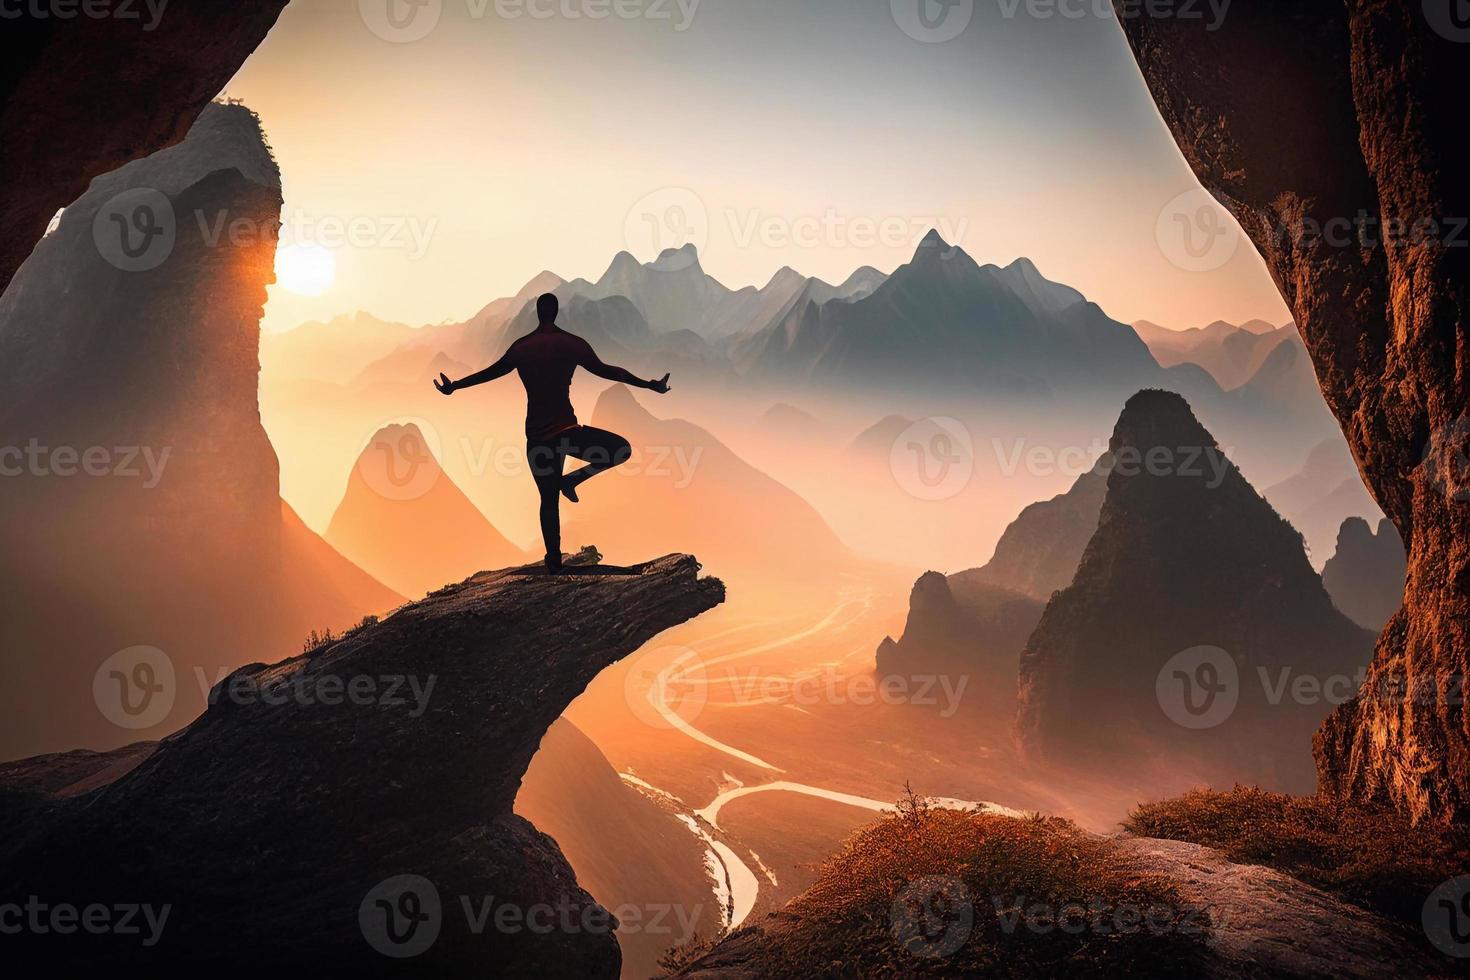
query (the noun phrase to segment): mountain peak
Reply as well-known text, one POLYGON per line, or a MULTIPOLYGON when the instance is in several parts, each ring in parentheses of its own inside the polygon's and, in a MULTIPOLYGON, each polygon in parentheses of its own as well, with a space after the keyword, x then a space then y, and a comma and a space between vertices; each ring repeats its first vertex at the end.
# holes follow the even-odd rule
POLYGON ((764 288, 768 290, 774 287, 791 285, 806 282, 808 278, 789 266, 783 266, 773 275, 764 288))
POLYGON ((680 247, 664 249, 655 261, 650 264, 650 268, 660 271, 677 271, 692 267, 699 268, 699 259, 697 247, 692 243, 688 243, 680 247))
POLYGON ((931 228, 921 241, 918 247, 919 250, 928 249, 939 249, 943 250, 952 247, 943 238, 936 228, 931 228))

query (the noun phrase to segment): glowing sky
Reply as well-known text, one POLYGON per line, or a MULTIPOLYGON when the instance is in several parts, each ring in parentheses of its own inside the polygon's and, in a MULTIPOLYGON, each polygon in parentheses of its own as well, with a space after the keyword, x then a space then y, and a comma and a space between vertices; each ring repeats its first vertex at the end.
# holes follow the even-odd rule
POLYGON ((864 263, 891 271, 932 224, 982 262, 1030 256, 1049 277, 1075 285, 1119 320, 1147 318, 1176 328, 1257 317, 1283 323, 1290 317, 1253 250, 1230 224, 1208 250, 1212 219, 1192 197, 1170 204, 1197 186, 1157 115, 1117 24, 1091 0, 1054 5, 1012 0, 776 0, 360 0, 293 0, 278 25, 225 91, 259 111, 284 171, 286 239, 335 251, 336 281, 314 298, 274 288, 265 326, 276 330, 358 309, 413 324, 464 318, 544 269, 595 279, 620 248, 646 259, 693 236, 707 270, 729 285, 762 284, 783 264, 836 282, 864 263), (1181 241, 1187 230, 1199 234, 1193 253, 1181 241))

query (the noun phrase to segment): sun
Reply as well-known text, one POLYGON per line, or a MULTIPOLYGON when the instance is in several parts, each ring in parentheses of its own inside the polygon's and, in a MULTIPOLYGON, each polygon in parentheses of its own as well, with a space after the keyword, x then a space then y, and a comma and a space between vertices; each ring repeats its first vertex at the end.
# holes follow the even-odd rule
POLYGON ((277 283, 291 292, 307 296, 320 296, 332 286, 336 277, 336 258, 332 251, 320 245, 306 244, 284 246, 277 251, 275 265, 277 283))

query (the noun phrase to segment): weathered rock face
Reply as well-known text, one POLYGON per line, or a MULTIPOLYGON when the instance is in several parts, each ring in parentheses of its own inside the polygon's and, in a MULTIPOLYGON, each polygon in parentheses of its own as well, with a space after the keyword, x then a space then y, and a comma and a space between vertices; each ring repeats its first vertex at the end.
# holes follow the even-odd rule
POLYGON ((140 448, 139 470, 150 457, 157 461, 156 479, 39 477, 7 481, 6 492, 24 497, 33 526, 41 522, 56 547, 113 537, 125 543, 144 531, 172 550, 188 555, 216 543, 235 552, 276 553, 278 537, 260 530, 279 523, 278 465, 257 408, 259 322, 271 283, 281 202, 280 175, 256 118, 246 107, 211 104, 184 142, 100 177, 67 209, 57 229, 39 244, 0 301, 0 431, 9 446, 140 448), (77 515, 98 506, 106 511, 82 522, 77 515))
POLYGON ((173 0, 165 5, 114 4, 110 16, 62 16, 6 18, 7 58, 0 77, 5 106, 0 115, 0 217, 0 293, 4 291, 56 212, 81 195, 92 178, 183 139, 198 113, 217 95, 275 23, 287 0, 263 0, 251 3, 219 3, 212 0, 173 0))
POLYGON ((1343 523, 1339 533, 1336 552, 1322 570, 1323 581, 1336 606, 1365 628, 1378 632, 1401 606, 1406 572, 1406 557, 1402 541, 1393 525, 1386 518, 1380 521, 1377 533, 1362 518, 1350 518, 1343 523))
POLYGON ((260 421, 257 399, 259 324, 273 270, 281 198, 280 175, 257 118, 243 105, 208 105, 184 141, 97 178, 27 259, 0 300, 0 438, 7 475, 0 482, 0 509, 19 518, 0 523, 0 574, 10 586, 0 598, 0 654, 18 705, 0 729, 0 759, 85 745, 101 749, 173 730, 198 714, 211 683, 250 659, 294 653, 309 630, 338 629, 397 604, 399 597, 349 566, 281 506, 277 459, 260 421), (176 670, 171 709, 149 725, 142 715, 117 719, 98 707, 94 674, 113 653, 141 644, 164 650, 176 670))
POLYGON ((1470 817, 1470 729, 1461 686, 1470 666, 1470 403, 1470 249, 1449 247, 1459 216, 1470 214, 1470 189, 1461 167, 1466 49, 1446 5, 1439 8, 1396 0, 1349 0, 1343 4, 1284 2, 1233 5, 1224 24, 1210 31, 1202 19, 1119 17, 1164 119, 1202 183, 1234 214, 1259 249, 1298 323, 1329 406, 1343 427, 1367 484, 1406 542, 1409 568, 1403 608, 1385 628, 1362 693, 1325 723, 1316 742, 1321 787, 1332 794, 1363 801, 1387 801, 1418 819, 1470 817), (1330 222, 1357 223, 1349 248, 1320 231, 1330 222))
POLYGON ((1373 638, 1335 609, 1305 555, 1300 537, 1252 488, 1177 394, 1148 390, 1128 400, 1110 443, 1113 463, 1098 524, 1071 585, 1054 596, 1021 655, 1017 731, 1020 749, 1032 759, 1063 764, 1105 760, 1133 773, 1147 770, 1152 759, 1192 763, 1192 771, 1216 780, 1241 779, 1292 791, 1310 790, 1313 778, 1307 740, 1330 708, 1322 689, 1345 695, 1368 658, 1373 638), (1302 677, 1321 687, 1303 697, 1293 685, 1302 677))
POLYGON ((638 566, 638 575, 614 577, 525 575, 515 570, 479 574, 320 649, 278 664, 244 667, 221 683, 206 714, 158 746, 140 765, 100 789, 57 798, 56 793, 115 762, 67 755, 57 763, 74 771, 47 779, 44 764, 6 767, 0 793, 8 833, 0 851, 0 902, 40 896, 48 903, 170 905, 160 942, 145 948, 139 936, 38 933, 7 937, 7 956, 74 968, 182 969, 206 960, 286 973, 378 975, 394 965, 416 975, 617 977, 620 960, 610 920, 581 888, 554 842, 512 811, 517 789, 545 731, 597 673, 662 631, 721 603, 725 590, 688 556, 672 555, 638 566), (473 917, 488 911, 491 916, 476 933, 473 917))

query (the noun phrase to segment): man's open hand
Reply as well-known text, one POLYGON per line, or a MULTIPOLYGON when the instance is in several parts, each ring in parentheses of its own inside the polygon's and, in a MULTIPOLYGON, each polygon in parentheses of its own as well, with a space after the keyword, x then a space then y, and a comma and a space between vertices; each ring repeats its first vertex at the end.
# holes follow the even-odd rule
POLYGON ((442 394, 447 396, 452 394, 455 389, 454 383, 445 374, 441 373, 438 379, 434 381, 435 388, 442 394))
POLYGON ((663 378, 650 382, 649 386, 650 390, 660 394, 667 394, 670 390, 669 380, 671 375, 666 373, 663 378))

